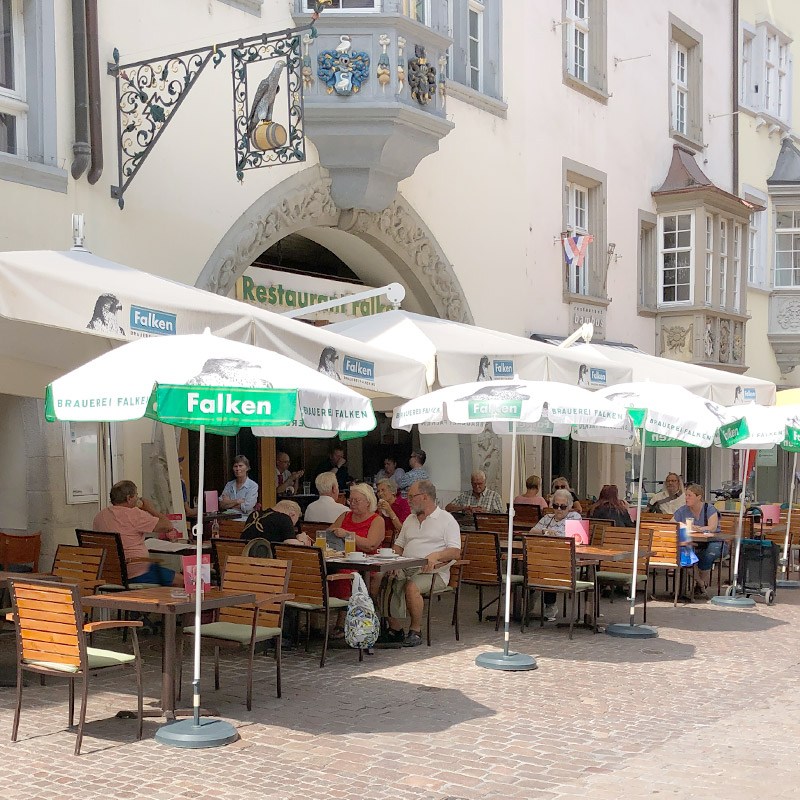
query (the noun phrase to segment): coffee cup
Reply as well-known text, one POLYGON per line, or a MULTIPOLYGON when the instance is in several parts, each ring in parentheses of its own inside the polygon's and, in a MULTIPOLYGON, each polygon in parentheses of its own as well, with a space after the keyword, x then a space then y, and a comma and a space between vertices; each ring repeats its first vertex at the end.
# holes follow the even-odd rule
POLYGON ((353 551, 355 552, 348 553, 345 557, 349 560, 361 560, 365 558, 365 554, 361 551, 353 551))
POLYGON ((394 551, 390 548, 380 548, 378 551, 378 556, 386 558, 394 556, 394 551))

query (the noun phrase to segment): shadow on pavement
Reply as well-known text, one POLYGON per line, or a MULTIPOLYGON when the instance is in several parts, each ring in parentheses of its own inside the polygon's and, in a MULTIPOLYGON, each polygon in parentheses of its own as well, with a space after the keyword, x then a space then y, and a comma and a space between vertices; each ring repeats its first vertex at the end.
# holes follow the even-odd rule
POLYGON ((730 610, 707 605, 670 609, 677 613, 667 613, 667 609, 659 609, 653 614, 648 614, 649 620, 652 624, 668 629, 703 632, 763 632, 789 623, 758 613, 762 610, 758 605, 752 609, 730 610))

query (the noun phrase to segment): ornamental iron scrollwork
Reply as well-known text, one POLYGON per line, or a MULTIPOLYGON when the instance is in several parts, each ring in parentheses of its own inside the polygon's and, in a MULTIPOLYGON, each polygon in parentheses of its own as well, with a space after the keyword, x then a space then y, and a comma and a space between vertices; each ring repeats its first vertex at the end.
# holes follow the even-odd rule
POLYGON ((305 149, 302 125, 302 106, 300 34, 306 30, 313 39, 317 34, 314 24, 327 0, 315 0, 315 8, 310 25, 217 44, 121 65, 118 48, 113 50, 113 61, 108 63, 107 71, 116 81, 118 184, 111 187, 111 196, 123 209, 125 193, 177 111, 209 62, 217 68, 230 49, 233 56, 237 178, 242 179, 243 170, 305 160, 305 149), (263 151, 253 145, 252 138, 247 134, 249 111, 247 104, 247 64, 266 59, 283 59, 287 70, 286 80, 288 113, 286 141, 279 146, 263 151))

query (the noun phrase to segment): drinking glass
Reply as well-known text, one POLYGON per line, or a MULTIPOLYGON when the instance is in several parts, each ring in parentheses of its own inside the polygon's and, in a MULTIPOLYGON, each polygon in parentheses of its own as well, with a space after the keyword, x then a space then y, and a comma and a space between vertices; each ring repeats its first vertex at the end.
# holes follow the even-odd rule
POLYGON ((311 492, 311 484, 308 480, 302 483, 303 489, 303 494, 308 496, 311 492))
POLYGON ((325 531, 317 531, 315 539, 314 546, 322 550, 326 549, 327 540, 325 531))
POLYGON ((349 530, 345 539, 345 554, 354 553, 356 550, 355 533, 349 530))

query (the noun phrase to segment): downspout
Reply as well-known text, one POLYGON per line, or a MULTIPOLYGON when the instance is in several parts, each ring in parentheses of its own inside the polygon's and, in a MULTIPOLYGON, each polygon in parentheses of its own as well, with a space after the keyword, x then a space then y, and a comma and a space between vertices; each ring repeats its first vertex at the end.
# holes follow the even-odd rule
POLYGON ((85 0, 86 36, 86 44, 88 67, 89 127, 91 146, 91 168, 87 177, 88 182, 93 186, 100 178, 103 171, 103 152, 100 84, 99 61, 98 20, 97 0, 85 0))
POLYGON ((86 36, 84 0, 72 0, 73 60, 74 82, 74 100, 75 140, 73 146, 73 152, 74 158, 71 167, 72 176, 76 181, 85 173, 90 163, 91 147, 89 143, 88 116, 86 36))
POLYGON ((739 63, 738 54, 738 38, 739 28, 738 24, 739 10, 739 0, 732 0, 732 112, 732 150, 732 194, 739 195, 739 123, 738 104, 739 100, 738 67, 739 63))

